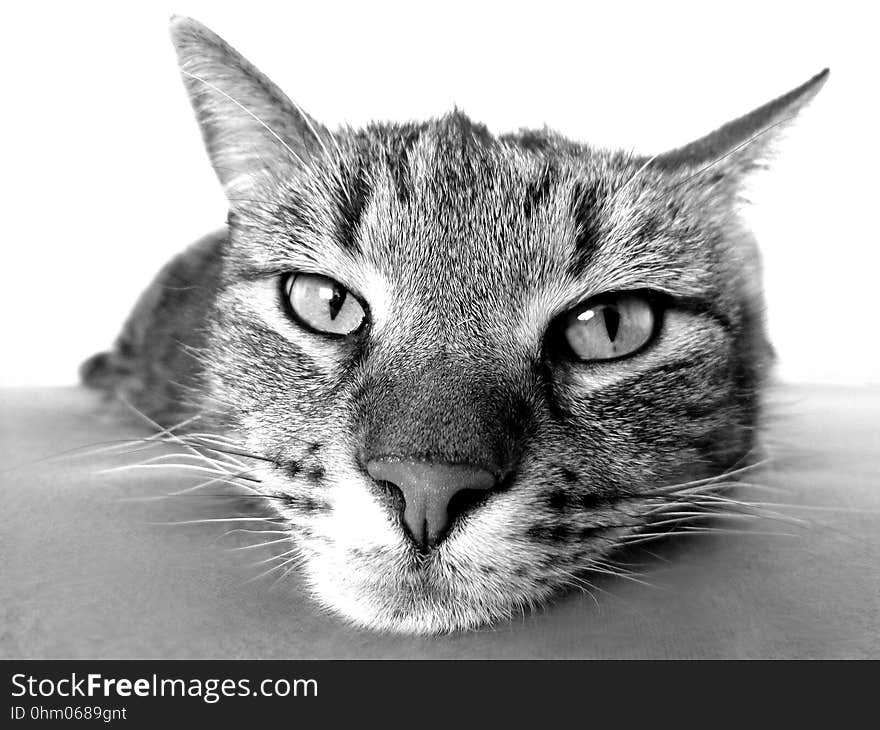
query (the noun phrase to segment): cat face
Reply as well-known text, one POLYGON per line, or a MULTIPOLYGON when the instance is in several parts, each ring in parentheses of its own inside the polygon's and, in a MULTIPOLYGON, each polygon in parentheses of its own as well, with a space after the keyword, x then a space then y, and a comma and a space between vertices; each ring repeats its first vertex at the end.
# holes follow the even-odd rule
MULTIPOLYGON (((426 633, 466 628, 511 615, 583 580, 612 549, 650 527, 668 485, 717 475, 746 458, 754 444, 760 389, 770 356, 763 329, 756 248, 731 211, 743 172, 754 163, 763 143, 702 169, 752 133, 792 110, 793 100, 744 122, 722 150, 711 138, 652 160, 594 150, 545 132, 496 137, 458 112, 425 124, 379 125, 331 134, 307 117, 232 49, 193 21, 177 21, 174 31, 182 66, 213 162, 230 198, 230 235, 222 254, 222 283, 211 307, 203 379, 211 400, 228 405, 228 417, 249 448, 273 460, 262 482, 294 534, 304 574, 319 601, 364 626, 426 633)), ((797 104, 812 93, 802 86, 797 104)))

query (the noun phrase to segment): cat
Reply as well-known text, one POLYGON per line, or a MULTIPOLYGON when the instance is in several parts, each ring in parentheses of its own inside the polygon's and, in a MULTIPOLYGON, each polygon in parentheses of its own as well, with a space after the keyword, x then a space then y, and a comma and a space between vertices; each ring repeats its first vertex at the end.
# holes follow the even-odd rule
POLYGON ((595 149, 546 130, 495 135, 457 110, 430 121, 331 131, 310 117, 227 43, 192 19, 174 18, 170 27, 182 74, 213 168, 230 200, 227 226, 190 246, 166 266, 139 300, 112 350, 85 361, 83 382, 121 397, 162 427, 199 416, 221 435, 212 443, 253 461, 256 490, 272 499, 296 547, 297 565, 317 601, 353 623, 374 629, 427 634, 463 630, 494 622, 552 599, 593 571, 608 572, 613 550, 680 524, 682 512, 706 510, 705 490, 729 483, 758 453, 762 395, 774 355, 766 337, 757 245, 736 214, 741 188, 750 171, 761 165, 777 133, 812 99, 828 77, 828 69, 792 91, 682 148, 651 157, 595 149))

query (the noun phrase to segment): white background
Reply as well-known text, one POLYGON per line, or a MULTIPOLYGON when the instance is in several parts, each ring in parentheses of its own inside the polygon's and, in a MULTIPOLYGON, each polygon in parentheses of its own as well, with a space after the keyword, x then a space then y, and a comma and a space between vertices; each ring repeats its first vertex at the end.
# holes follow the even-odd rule
POLYGON ((438 116, 455 104, 496 131, 547 124, 572 137, 596 144, 652 153, 682 144, 794 87, 827 65, 833 70, 829 83, 782 143, 776 165, 754 186, 747 215, 763 246, 771 333, 781 357, 779 373, 788 380, 880 384, 877 337, 878 205, 878 72, 875 19, 868 16, 872 3, 738 3, 713 4, 590 2, 479 3, 202 2, 179 0, 147 3, 17 3, 0 10, 0 64, 2 83, 0 203, 2 207, 0 293, 1 385, 72 383, 80 359, 109 345, 135 297, 170 254, 225 220, 225 201, 205 157, 177 72, 165 24, 172 13, 193 15, 232 42, 314 116, 329 125, 438 116))

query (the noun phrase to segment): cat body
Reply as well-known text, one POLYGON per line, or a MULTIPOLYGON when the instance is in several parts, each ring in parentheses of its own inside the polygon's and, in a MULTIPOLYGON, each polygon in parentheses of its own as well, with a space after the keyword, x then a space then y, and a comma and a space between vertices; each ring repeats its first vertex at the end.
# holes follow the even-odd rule
POLYGON ((186 83, 214 167, 231 203, 228 226, 184 251, 162 271, 137 305, 113 350, 94 357, 83 368, 84 381, 120 395, 163 427, 197 415, 258 457, 259 490, 273 499, 295 542, 302 572, 318 601, 360 625, 397 631, 434 632, 474 627, 544 602, 594 570, 604 572, 608 553, 663 524, 675 484, 719 480, 751 461, 760 424, 761 394, 772 357, 764 327, 757 249, 735 212, 743 179, 765 154, 773 132, 816 93, 826 74, 686 147, 652 158, 596 150, 545 130, 495 136, 457 111, 433 121, 328 132, 222 40, 192 20, 176 19, 171 28, 186 83))

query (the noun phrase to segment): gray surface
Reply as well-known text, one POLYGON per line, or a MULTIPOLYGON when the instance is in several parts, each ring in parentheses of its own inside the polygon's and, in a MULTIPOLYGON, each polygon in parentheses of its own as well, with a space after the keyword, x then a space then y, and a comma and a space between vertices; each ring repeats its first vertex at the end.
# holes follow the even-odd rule
POLYGON ((649 548, 658 556, 637 555, 645 585, 618 579, 601 580, 596 598, 573 594, 541 612, 492 629, 444 637, 424 638, 387 636, 351 629, 334 617, 319 612, 293 579, 274 587, 272 577, 247 582, 260 571, 247 565, 272 555, 273 547, 231 551, 254 540, 240 535, 222 536, 229 525, 165 526, 151 523, 244 513, 226 499, 139 500, 191 485, 191 480, 159 471, 104 475, 95 473, 109 465, 131 462, 143 456, 38 459, 78 446, 147 433, 127 420, 107 413, 91 393, 73 389, 0 390, 0 657, 880 657, 880 390, 787 387, 774 399, 781 417, 775 419, 770 439, 780 457, 760 481, 785 491, 760 493, 762 498, 793 505, 777 509, 812 523, 801 527, 763 521, 754 530, 794 532, 794 538, 752 534, 697 537, 649 548))

